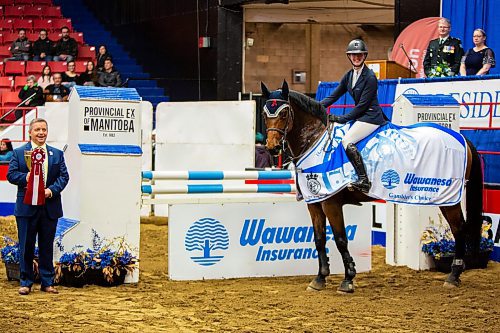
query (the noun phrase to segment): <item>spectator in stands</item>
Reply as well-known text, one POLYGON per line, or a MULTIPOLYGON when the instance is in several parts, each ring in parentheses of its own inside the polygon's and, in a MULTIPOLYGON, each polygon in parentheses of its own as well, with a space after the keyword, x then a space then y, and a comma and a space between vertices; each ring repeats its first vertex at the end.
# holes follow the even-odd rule
POLYGON ((67 87, 72 88, 75 84, 76 86, 76 82, 78 79, 78 75, 75 71, 76 66, 74 61, 68 61, 67 64, 67 69, 66 71, 62 73, 62 84, 67 87))
POLYGON ((76 60, 78 51, 78 47, 77 43, 75 39, 69 36, 69 31, 68 27, 61 27, 61 33, 62 37, 56 42, 55 47, 55 52, 54 61, 64 61, 68 62, 71 61, 76 60))
POLYGON ((258 132, 256 133, 255 142, 255 167, 258 168, 267 168, 272 167, 273 163, 273 160, 271 155, 264 145, 264 137, 262 133, 258 132))
POLYGON ((110 59, 112 60, 112 56, 109 54, 105 45, 101 45, 98 50, 97 53, 96 57, 97 63, 97 69, 99 72, 104 70, 104 64, 105 60, 109 58, 110 59))
POLYGON ((43 89, 44 89, 49 85, 54 83, 53 77, 51 71, 51 69, 49 65, 46 65, 43 67, 42 74, 38 80, 37 82, 39 87, 40 87, 43 89))
POLYGON ((12 144, 10 140, 6 138, 5 138, 0 141, 0 161, 10 161, 11 158, 13 154, 13 148, 12 144))
POLYGON ((485 75, 489 73, 490 68, 495 67, 495 56, 493 50, 488 47, 485 43, 486 39, 486 32, 482 29, 476 29, 473 33, 473 42, 475 46, 467 51, 462 58, 460 69, 461 76, 476 75, 485 75))
POLYGON ((92 61, 88 61, 86 65, 86 71, 83 73, 79 75, 79 80, 78 78, 77 83, 78 85, 91 86, 96 86, 98 81, 98 75, 93 62, 92 61))
POLYGON ((33 44, 33 61, 52 61, 53 58, 54 46, 53 42, 48 38, 48 34, 46 29, 41 29, 39 33, 39 38, 33 44))
POLYGON ((53 73, 54 84, 48 85, 44 91, 46 98, 46 102, 67 102, 69 97, 69 89, 62 85, 62 78, 61 73, 53 73))
MULTIPOLYGON (((36 82, 35 84, 35 76, 31 75, 27 77, 27 82, 25 86, 20 90, 18 96, 20 100, 25 102, 20 106, 25 107, 34 107, 44 105, 45 102, 43 96, 43 91, 41 87, 40 88, 36 82)), ((19 119, 23 116, 23 110, 15 110, 16 120, 19 119)))
POLYGON ((439 36, 437 39, 431 40, 427 48, 427 51, 423 62, 425 75, 429 77, 433 68, 442 63, 447 63, 451 70, 451 76, 458 75, 459 72, 461 59, 463 55, 463 50, 460 39, 456 38, 450 36, 451 26, 451 22, 445 18, 441 18, 438 22, 438 32, 439 36))
POLYGON ((21 28, 18 33, 18 38, 12 44, 10 48, 11 54, 12 52, 12 57, 4 59, 6 61, 28 61, 32 50, 32 45, 30 41, 26 37, 26 33, 25 29, 21 28))
POLYGON ((103 71, 99 73, 99 78, 98 80, 99 86, 106 87, 120 87, 122 83, 121 78, 119 72, 114 69, 112 61, 109 58, 105 60, 104 65, 104 69, 103 71))

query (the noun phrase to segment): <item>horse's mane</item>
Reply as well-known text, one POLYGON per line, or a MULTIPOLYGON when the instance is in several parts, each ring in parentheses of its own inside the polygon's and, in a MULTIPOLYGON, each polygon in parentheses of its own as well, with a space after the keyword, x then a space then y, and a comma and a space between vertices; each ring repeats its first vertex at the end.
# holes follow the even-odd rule
POLYGON ((324 125, 326 125, 327 119, 327 115, 323 106, 317 101, 299 92, 294 91, 290 91, 289 96, 290 100, 296 104, 304 111, 320 119, 324 125))

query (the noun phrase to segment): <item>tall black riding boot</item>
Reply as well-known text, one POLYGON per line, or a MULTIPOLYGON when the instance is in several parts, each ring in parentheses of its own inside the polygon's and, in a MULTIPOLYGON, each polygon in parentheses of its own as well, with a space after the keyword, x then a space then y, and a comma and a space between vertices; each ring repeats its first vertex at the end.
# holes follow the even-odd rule
POLYGON ((365 166, 360 153, 357 148, 355 144, 351 143, 346 146, 346 153, 356 172, 358 176, 358 181, 351 183, 351 186, 361 191, 361 192, 368 193, 371 187, 371 183, 368 178, 366 172, 365 166))

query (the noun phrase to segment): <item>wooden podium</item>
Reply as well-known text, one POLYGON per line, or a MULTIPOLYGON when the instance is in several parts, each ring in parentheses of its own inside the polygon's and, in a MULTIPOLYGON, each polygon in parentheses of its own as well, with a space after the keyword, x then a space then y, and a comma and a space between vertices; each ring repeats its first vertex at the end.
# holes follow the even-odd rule
POLYGON ((371 69, 372 69, 375 74, 379 80, 382 79, 407 78, 415 78, 415 73, 407 68, 399 64, 394 61, 384 60, 372 60, 370 61, 365 61, 365 64, 371 69))

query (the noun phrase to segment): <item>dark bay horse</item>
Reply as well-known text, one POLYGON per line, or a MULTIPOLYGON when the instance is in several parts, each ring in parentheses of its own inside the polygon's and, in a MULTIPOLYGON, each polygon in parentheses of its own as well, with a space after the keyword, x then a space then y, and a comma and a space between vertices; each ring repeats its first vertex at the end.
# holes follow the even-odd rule
MULTIPOLYGON (((280 90, 270 92, 263 82, 261 85, 263 96, 267 100, 266 106, 272 107, 274 113, 264 112, 264 117, 267 129, 267 140, 266 147, 271 151, 288 144, 295 163, 308 149, 326 131, 327 115, 320 103, 300 93, 289 90, 285 80, 280 90)), ((354 289, 353 280, 356 274, 355 263, 349 252, 342 207, 347 204, 358 205, 362 203, 376 200, 356 190, 345 188, 336 194, 320 202, 308 204, 308 208, 314 229, 315 242, 319 263, 319 270, 317 275, 308 286, 308 290, 323 290, 326 285, 326 278, 330 272, 328 259, 325 247, 326 241, 325 227, 327 217, 334 234, 334 238, 337 248, 341 255, 345 269, 345 276, 337 291, 344 293, 352 293, 354 289)), ((466 244, 470 245, 474 252, 478 252, 482 222, 482 195, 483 183, 481 163, 480 158, 474 146, 467 140, 466 189, 466 219, 459 203, 451 206, 441 206, 440 210, 450 226, 456 242, 455 255, 452 265, 452 270, 445 282, 445 286, 457 287, 460 283, 460 276, 464 269, 463 259, 465 254, 466 244)))

